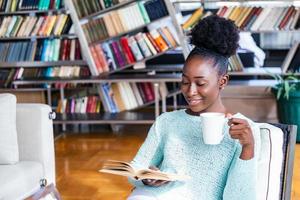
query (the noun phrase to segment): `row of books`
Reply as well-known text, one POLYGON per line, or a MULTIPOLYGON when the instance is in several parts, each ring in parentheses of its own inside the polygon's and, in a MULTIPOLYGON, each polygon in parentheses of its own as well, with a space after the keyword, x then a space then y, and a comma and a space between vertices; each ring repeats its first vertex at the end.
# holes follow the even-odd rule
POLYGON ((66 34, 69 32, 72 25, 72 22, 69 16, 65 14, 58 14, 60 15, 42 16, 21 16, 17 15, 11 16, 7 16, 0 19, 1 23, 0 28, 0 37, 17 37, 40 36, 45 36, 66 34))
POLYGON ((45 78, 54 77, 90 77, 91 75, 89 70, 88 67, 74 66, 63 66, 59 67, 37 68, 22 68, 24 67, 8 69, 1 69, 0 72, 0 87, 6 88, 11 86, 11 83, 16 80, 23 79, 41 78, 41 77, 45 78))
POLYGON ((168 14, 166 9, 162 9, 163 2, 159 1, 154 1, 154 3, 150 2, 151 7, 147 7, 148 0, 147 2, 139 2, 132 4, 128 6, 108 13, 102 17, 94 20, 90 21, 82 26, 82 28, 86 36, 88 43, 91 43, 103 40, 134 29, 142 26, 149 23, 152 21, 167 15, 168 14))
POLYGON ((71 60, 81 60, 81 52, 79 43, 77 39, 52 39, 50 40, 46 39, 44 40, 34 41, 26 42, 28 41, 22 42, 12 42, 0 43, 0 61, 3 62, 31 61, 48 61, 71 60))
POLYGON ((81 114, 88 113, 100 113, 101 107, 101 101, 99 97, 100 96, 85 96, 83 97, 75 97, 62 100, 64 101, 59 100, 56 110, 57 113, 83 113, 81 114))
POLYGON ((260 31, 285 30, 294 30, 299 28, 300 24, 299 17, 300 13, 300 9, 293 6, 289 7, 274 7, 276 8, 268 7, 264 7, 266 8, 260 7, 228 7, 224 6, 218 10, 217 14, 222 17, 227 18, 234 20, 236 24, 239 28, 243 30, 260 31))
POLYGON ((132 64, 138 61, 140 61, 146 58, 168 50, 169 49, 177 47, 177 43, 169 30, 168 26, 156 29, 149 32, 144 33, 140 32, 135 35, 131 36, 123 37, 119 40, 104 43, 95 45, 89 47, 96 66, 99 73, 111 71, 121 68, 129 64, 132 64))
POLYGON ((228 71, 242 71, 244 70, 244 66, 238 54, 236 54, 234 55, 229 58, 228 71))
MULTIPOLYGON (((296 30, 300 28, 300 9, 293 6, 287 7, 255 7, 235 6, 231 7, 223 6, 218 10, 216 14, 222 17, 227 18, 233 20, 238 27, 242 30, 247 31, 267 31, 290 30, 296 30)), ((193 27, 196 22, 214 13, 208 11, 206 13, 202 7, 194 12, 192 16, 182 25, 183 29, 187 30, 193 27)))
MULTIPOLYGON (((101 95, 103 105, 106 111, 113 113, 121 112, 121 111, 134 109, 147 103, 155 100, 154 87, 152 83, 144 82, 146 83, 135 83, 121 82, 119 83, 114 83, 110 84, 108 83, 102 84, 100 88, 102 96, 101 95)), ((161 95, 165 96, 168 94, 168 90, 166 84, 161 84, 159 90, 161 95)))
POLYGON ((74 5, 79 18, 81 18, 97 12, 102 10, 124 2, 126 2, 126 0, 73 0, 73 3, 74 5))
POLYGON ((62 1, 60 0, 0 0, 0 11, 7 12, 13 12, 23 10, 43 10, 54 9, 58 9, 62 7, 62 1))

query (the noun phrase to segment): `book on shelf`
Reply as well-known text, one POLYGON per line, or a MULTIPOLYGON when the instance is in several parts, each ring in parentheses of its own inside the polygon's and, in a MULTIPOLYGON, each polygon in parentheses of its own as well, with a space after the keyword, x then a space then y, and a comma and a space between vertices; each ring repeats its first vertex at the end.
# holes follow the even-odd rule
POLYGON ((283 62, 281 68, 283 73, 290 72, 294 73, 296 72, 300 72, 300 42, 295 42, 295 43, 292 47, 288 52, 288 53, 283 62))
POLYGON ((234 55, 229 58, 228 71, 242 71, 244 70, 244 66, 238 54, 236 54, 234 55))
POLYGON ((0 18, 0 38, 19 37, 23 37, 46 36, 58 36, 64 34, 68 34, 72 26, 72 22, 69 16, 65 14, 57 14, 59 15, 39 16, 23 16, 19 15, 9 16, 5 16, 0 18))
POLYGON ((107 160, 103 165, 99 172, 103 173, 107 173, 117 175, 128 177, 132 178, 136 180, 151 179, 159 180, 172 181, 185 181, 191 178, 190 176, 179 174, 169 173, 160 171, 156 171, 151 169, 135 169, 130 163, 122 161, 111 160, 107 160))
POLYGON ((101 17, 94 20, 91 20, 87 23, 82 25, 82 28, 86 36, 87 40, 89 44, 107 39, 115 36, 135 29, 143 26, 155 20, 163 17, 167 15, 168 13, 166 9, 162 0, 157 0, 153 1, 140 2, 134 3, 122 8, 110 12, 101 17))
POLYGON ((178 46, 176 41, 170 32, 168 27, 162 27, 157 29, 155 29, 145 33, 140 32, 134 35, 121 37, 119 40, 114 40, 102 43, 102 44, 91 45, 89 48, 94 61, 98 72, 101 73, 116 70, 135 63, 149 57, 154 56, 167 50, 172 49, 178 46))
MULTIPOLYGON (((284 7, 265 7, 253 6, 249 7, 245 6, 224 6, 219 8, 216 14, 221 17, 227 18, 233 20, 238 27, 242 30, 247 31, 283 31, 298 30, 300 27, 300 17, 299 19, 300 12, 300 8, 292 6, 284 7)), ((196 22, 213 13, 209 11, 205 13, 201 7, 193 13, 190 18, 185 21, 182 26, 184 30, 188 30, 192 28, 196 23, 196 22)))
POLYGON ((0 54, 2 55, 0 58, 0 62, 11 62, 34 61, 49 61, 80 60, 82 57, 80 51, 79 43, 77 39, 45 39, 43 40, 34 41, 30 41, 6 42, 0 43, 0 54), (71 50, 72 47, 72 52, 71 50))

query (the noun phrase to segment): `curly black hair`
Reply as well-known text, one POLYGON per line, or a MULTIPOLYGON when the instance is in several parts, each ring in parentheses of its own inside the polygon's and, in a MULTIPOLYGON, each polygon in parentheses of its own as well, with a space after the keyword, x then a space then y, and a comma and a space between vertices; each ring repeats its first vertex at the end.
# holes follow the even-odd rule
POLYGON ((236 53, 238 47, 239 35, 239 31, 237 27, 232 20, 225 19, 216 15, 211 15, 201 20, 195 25, 190 34, 191 36, 191 42, 195 47, 191 52, 188 57, 188 59, 196 55, 200 56, 204 58, 209 58, 214 60, 216 66, 218 66, 220 75, 227 72, 228 62, 228 58, 236 53))

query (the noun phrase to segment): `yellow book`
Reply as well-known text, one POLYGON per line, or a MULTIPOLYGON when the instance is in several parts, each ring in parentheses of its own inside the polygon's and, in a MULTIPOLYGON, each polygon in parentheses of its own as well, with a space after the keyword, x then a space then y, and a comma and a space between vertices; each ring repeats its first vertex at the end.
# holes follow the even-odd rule
POLYGON ((254 8, 255 7, 248 7, 245 12, 245 13, 242 18, 238 21, 237 26, 240 27, 241 27, 244 22, 248 16, 254 8))
POLYGON ((53 32, 51 32, 55 35, 59 35, 57 33, 58 29, 62 22, 63 18, 63 14, 59 14, 57 17, 55 24, 53 28, 53 32))
POLYGON ((62 32, 68 17, 68 15, 64 15, 58 29, 56 33, 55 34, 57 35, 61 35, 62 32))
POLYGON ((48 25, 45 30, 45 35, 48 36, 50 35, 52 31, 57 18, 57 16, 55 15, 51 16, 50 15, 50 19, 48 25))
POLYGON ((234 19, 236 16, 236 14, 240 8, 238 6, 234 6, 231 12, 227 18, 233 20, 234 20, 234 19))
POLYGON ((196 22, 200 20, 200 19, 203 14, 203 7, 202 7, 198 9, 197 9, 187 21, 185 22, 184 23, 182 26, 183 29, 186 30, 192 27, 196 22))
POLYGON ((241 16, 243 11, 244 11, 245 7, 237 7, 235 13, 234 12, 230 19, 234 21, 235 21, 241 16))

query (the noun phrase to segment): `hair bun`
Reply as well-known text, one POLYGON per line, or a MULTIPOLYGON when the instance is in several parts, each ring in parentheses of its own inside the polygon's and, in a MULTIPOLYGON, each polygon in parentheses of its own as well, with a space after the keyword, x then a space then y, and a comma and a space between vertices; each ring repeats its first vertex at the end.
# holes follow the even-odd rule
POLYGON ((230 57, 230 56, 235 54, 238 47, 239 36, 239 32, 237 27, 232 20, 228 20, 224 18, 220 17, 216 15, 211 15, 199 21, 192 30, 190 35, 192 36, 191 43, 197 47, 204 48, 222 55, 226 57, 230 57))

